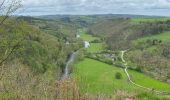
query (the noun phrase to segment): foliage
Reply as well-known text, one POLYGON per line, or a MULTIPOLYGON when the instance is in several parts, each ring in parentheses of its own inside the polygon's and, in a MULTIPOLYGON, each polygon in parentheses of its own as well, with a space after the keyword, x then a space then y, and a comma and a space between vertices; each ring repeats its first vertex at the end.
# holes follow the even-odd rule
POLYGON ((168 71, 167 76, 170 80, 170 71, 168 71))
POLYGON ((120 66, 122 64, 119 52, 114 52, 112 51, 123 49, 123 50, 131 48, 130 53, 129 51, 126 58, 130 64, 128 70, 133 81, 147 87, 169 92, 170 88, 169 84, 164 83, 153 79, 146 75, 149 75, 157 79, 164 81, 168 80, 169 76, 169 41, 169 32, 161 33, 165 31, 169 31, 170 24, 168 20, 160 21, 148 21, 150 22, 143 21, 139 23, 131 24, 131 19, 121 18, 117 19, 112 17, 104 16, 63 16, 65 17, 58 16, 50 20, 49 16, 39 18, 21 17, 17 19, 13 18, 6 21, 0 29, 0 59, 2 59, 8 54, 9 54, 13 47, 19 42, 15 50, 6 61, 6 63, 0 66, 2 70, 0 72, 0 78, 4 81, 0 81, 1 85, 1 89, 0 98, 9 99, 45 99, 56 99, 58 96, 64 99, 69 98, 74 100, 80 98, 88 98, 97 99, 95 98, 103 99, 110 98, 123 100, 128 98, 139 99, 147 98, 152 100, 165 98, 163 97, 159 97, 149 93, 142 89, 129 84, 128 78, 120 66), (91 46, 87 50, 81 49, 77 55, 75 65, 71 65, 71 76, 77 78, 77 81, 72 83, 72 80, 67 80, 56 82, 59 78, 67 60, 69 54, 82 48, 82 40, 91 42, 91 46), (113 63, 112 59, 109 56, 115 53, 116 62, 113 63), (76 33, 80 31, 80 39, 75 38, 76 33), (114 91, 115 95, 111 95, 114 91), (86 93, 91 95, 83 95, 86 93), (107 49, 107 52, 102 50, 107 49), (135 94, 134 91, 138 91, 135 94), (100 94, 97 97, 96 94, 100 94))
POLYGON ((0 98, 9 99, 35 99, 35 100, 39 99, 43 100, 44 98, 53 99, 54 99, 55 94, 56 90, 55 89, 55 85, 56 79, 58 80, 61 74, 62 68, 66 62, 67 58, 67 55, 73 50, 72 46, 75 46, 75 49, 80 48, 73 45, 67 45, 63 40, 61 41, 52 35, 43 32, 36 28, 36 27, 29 24, 25 22, 20 19, 16 19, 15 17, 13 18, 9 18, 11 19, 5 21, 4 25, 0 28, 0 61, 5 58, 9 54, 10 54, 10 55, 0 67, 1 67, 0 73, 1 83, 2 84, 0 87, 2 90, 0 94, 0 98), (11 54, 12 49, 17 43, 17 46, 11 54))
POLYGON ((91 43, 101 43, 102 41, 98 39, 96 39, 90 42, 91 43))
POLYGON ((170 42, 168 42, 170 41, 166 42, 162 44, 161 43, 160 50, 163 56, 169 59, 170 59, 170 42))
POLYGON ((146 22, 157 22, 161 21, 162 22, 170 20, 170 18, 166 17, 160 17, 156 18, 132 18, 131 21, 133 24, 138 24, 146 22))
POLYGON ((117 79, 122 79, 122 74, 120 72, 116 72, 115 77, 117 79))

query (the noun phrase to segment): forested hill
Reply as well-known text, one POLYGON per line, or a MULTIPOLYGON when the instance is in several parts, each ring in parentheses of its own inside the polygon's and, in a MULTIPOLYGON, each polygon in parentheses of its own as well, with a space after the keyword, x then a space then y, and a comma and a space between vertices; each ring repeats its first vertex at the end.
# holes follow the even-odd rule
POLYGON ((138 15, 124 14, 95 14, 91 15, 49 15, 39 16, 35 18, 40 18, 48 20, 46 19, 54 19, 54 20, 67 17, 72 18, 159 18, 162 16, 156 16, 142 15, 138 15))
MULTIPOLYGON (((23 96, 28 99, 34 98, 39 99, 45 98, 43 94, 48 92, 49 94, 49 98, 53 98, 56 89, 51 87, 55 87, 56 79, 57 81, 60 77, 62 73, 63 68, 64 68, 69 54, 78 48, 77 44, 67 45, 64 40, 63 38, 60 38, 56 36, 52 35, 52 31, 57 33, 62 31, 62 30, 58 31, 59 30, 48 30, 44 31, 40 28, 35 26, 37 25, 35 24, 42 24, 41 22, 34 24, 27 22, 22 19, 18 18, 12 18, 12 17, 7 20, 1 25, 0 32, 0 60, 2 69, 0 72, 3 86, 1 87, 1 91, 7 91, 9 92, 4 92, 5 94, 0 96, 0 98, 9 99, 14 99, 19 97, 17 96, 23 96), (28 93, 30 94, 28 95, 24 95, 28 93), (5 98, 3 95, 7 95, 5 98), (46 89, 44 92, 44 88, 46 89), (50 31, 49 33, 47 32, 50 31)), ((67 32, 71 32, 69 28, 67 28, 63 31, 67 32)), ((66 37, 66 35, 62 34, 59 35, 62 37, 66 37)), ((37 18, 36 21, 38 21, 37 18)))

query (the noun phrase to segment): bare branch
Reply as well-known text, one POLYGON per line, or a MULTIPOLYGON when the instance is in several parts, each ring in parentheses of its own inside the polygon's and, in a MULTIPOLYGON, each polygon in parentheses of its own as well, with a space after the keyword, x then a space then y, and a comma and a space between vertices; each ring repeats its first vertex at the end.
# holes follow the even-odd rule
POLYGON ((13 54, 14 51, 18 48, 20 43, 22 40, 20 41, 15 45, 13 47, 9 54, 2 60, 0 61, 0 65, 4 65, 2 64, 9 58, 11 54, 13 54))
POLYGON ((9 0, 3 0, 1 4, 0 2, 0 13, 2 16, 2 18, 0 22, 0 26, 3 24, 6 19, 21 7, 21 0, 10 0, 10 2, 6 2, 9 0))
POLYGON ((6 0, 3 0, 0 4, 0 10, 1 10, 6 0))
POLYGON ((8 17, 9 16, 5 16, 0 22, 0 27, 8 17))

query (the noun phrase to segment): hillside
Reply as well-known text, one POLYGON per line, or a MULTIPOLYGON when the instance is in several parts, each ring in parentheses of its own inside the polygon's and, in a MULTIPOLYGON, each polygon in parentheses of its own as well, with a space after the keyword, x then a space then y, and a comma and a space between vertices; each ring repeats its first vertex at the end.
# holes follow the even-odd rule
MULTIPOLYGON (((107 62, 104 62, 100 60, 100 56, 97 57, 99 58, 89 58, 89 56, 85 56, 87 57, 83 59, 77 63, 76 63, 72 73, 71 75, 72 77, 76 77, 78 84, 80 88, 80 92, 85 93, 97 94, 99 93, 107 95, 111 95, 111 94, 116 92, 117 91, 124 92, 122 91, 129 93, 129 95, 132 94, 134 94, 132 97, 136 97, 136 99, 139 97, 137 96, 147 92, 148 92, 149 95, 149 91, 147 90, 129 83, 128 78, 126 74, 122 68, 116 64, 113 64, 113 65, 107 62), (120 73, 121 77, 119 78, 116 77, 117 72, 118 73, 120 73), (134 93, 134 91, 136 91, 136 95, 134 93)), ((156 80, 148 76, 143 73, 136 71, 132 69, 128 69, 130 70, 128 71, 133 81, 137 84, 139 84, 145 87, 154 89, 160 91, 169 91, 170 85, 166 83, 156 80)), ((80 33, 83 34, 80 38, 82 38, 87 41, 92 41, 92 39, 94 40, 98 37, 95 37, 85 33, 80 33)), ((98 49, 93 50, 93 51, 92 55, 94 52, 98 52, 104 50, 105 48, 98 46, 98 48, 102 48, 100 50, 98 49)), ((154 97, 148 96, 144 96, 145 98, 150 99, 159 99, 159 97, 153 96, 154 97)), ((93 43, 95 44, 90 46, 92 49, 94 45, 97 45, 97 44, 93 43)), ((91 49, 89 48, 87 48, 87 52, 92 52, 88 50, 91 49)), ((142 98, 141 96, 140 99, 142 98)))
POLYGON ((105 21, 99 22, 95 24, 91 27, 89 29, 90 34, 95 35, 96 35, 103 38, 103 36, 106 44, 107 44, 107 48, 111 50, 124 50, 129 49, 128 59, 130 59, 130 61, 132 69, 141 69, 139 70, 148 74, 153 77, 162 81, 167 81, 169 80, 167 76, 169 75, 169 64, 168 62, 169 58, 167 58, 169 54, 168 55, 169 35, 169 26, 170 28, 169 22, 169 18, 132 18, 130 19, 116 19, 112 21, 105 21), (161 66, 165 68, 158 67, 161 66), (157 74, 159 73, 160 75, 157 74))
POLYGON ((170 27, 169 18, 164 18, 148 16, 113 15, 89 15, 85 16, 81 15, 77 16, 72 15, 59 15, 57 16, 47 16, 29 17, 23 16, 17 17, 10 17, 0 28, 0 64, 1 70, 0 77, 1 89, 0 98, 7 100, 21 99, 32 100, 51 100, 55 99, 64 100, 93 100, 98 97, 101 100, 105 100, 105 98, 112 100, 123 100, 127 99, 138 100, 169 100, 170 80, 170 65, 169 61, 170 57, 170 27), (83 48, 85 41, 90 44, 90 48, 83 48), (67 74, 65 78, 61 79, 63 74, 67 74), (124 55, 121 52, 127 50, 124 55), (159 95, 157 95, 157 91, 161 91, 159 95))
POLYGON ((4 100, 8 99, 8 100, 21 98, 34 99, 42 99, 47 97, 49 98, 53 98, 56 89, 51 87, 55 87, 56 80, 59 80, 66 63, 67 59, 67 57, 73 50, 74 52, 73 48, 75 44, 71 46, 67 45, 56 37, 47 33, 40 31, 38 28, 19 19, 12 18, 5 21, 5 22, 2 27, 1 25, 0 40, 0 55, 1 61, 3 61, 1 67, 1 77, 1 89, 0 98, 4 100), (9 30, 6 29, 9 28, 9 30), (15 26, 10 26, 13 25, 15 26), (45 94, 47 95, 42 95, 45 94))

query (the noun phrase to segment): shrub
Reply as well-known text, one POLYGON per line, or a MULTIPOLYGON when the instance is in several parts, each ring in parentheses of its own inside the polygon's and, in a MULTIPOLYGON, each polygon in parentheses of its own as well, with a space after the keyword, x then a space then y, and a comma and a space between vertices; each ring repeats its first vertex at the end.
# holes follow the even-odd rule
POLYGON ((170 70, 167 74, 167 77, 170 78, 170 70))
POLYGON ((86 49, 83 49, 79 50, 79 51, 76 56, 75 58, 75 62, 78 62, 84 60, 86 51, 84 50, 86 49))
POLYGON ((142 71, 141 67, 137 66, 135 70, 138 72, 142 72, 142 71))
POLYGON ((101 43, 102 41, 98 39, 96 39, 90 42, 91 43, 101 43))
POLYGON ((120 72, 116 72, 115 77, 117 79, 122 79, 122 74, 120 72))

